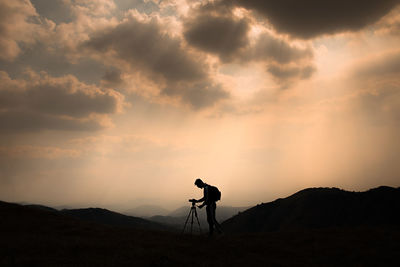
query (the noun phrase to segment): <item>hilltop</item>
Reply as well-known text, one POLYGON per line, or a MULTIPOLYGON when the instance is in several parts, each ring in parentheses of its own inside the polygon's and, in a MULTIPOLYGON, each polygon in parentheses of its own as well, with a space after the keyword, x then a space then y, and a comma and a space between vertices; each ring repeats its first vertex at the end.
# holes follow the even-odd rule
POLYGON ((267 203, 263 203, 247 210, 229 219, 223 223, 223 228, 229 233, 259 232, 283 230, 304 229, 312 229, 334 227, 375 226, 400 226, 400 188, 395 188, 383 186, 363 192, 351 192, 335 188, 310 188, 302 190, 286 198, 280 199, 267 203))

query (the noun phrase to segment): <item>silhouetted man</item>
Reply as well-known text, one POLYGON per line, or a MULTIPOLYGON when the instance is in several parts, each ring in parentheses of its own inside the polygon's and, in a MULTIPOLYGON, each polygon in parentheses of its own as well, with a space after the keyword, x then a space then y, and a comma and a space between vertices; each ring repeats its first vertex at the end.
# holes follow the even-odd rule
POLYGON ((198 188, 202 188, 204 193, 204 197, 198 200, 194 199, 192 200, 196 203, 200 202, 204 202, 199 206, 197 207, 201 208, 205 206, 206 206, 207 220, 207 221, 209 225, 209 233, 210 237, 213 234, 214 230, 214 224, 216 228, 216 230, 220 233, 222 233, 221 227, 219 223, 217 222, 216 217, 216 203, 220 198, 220 194, 219 190, 215 187, 212 186, 205 183, 200 179, 196 179, 195 184, 198 188))

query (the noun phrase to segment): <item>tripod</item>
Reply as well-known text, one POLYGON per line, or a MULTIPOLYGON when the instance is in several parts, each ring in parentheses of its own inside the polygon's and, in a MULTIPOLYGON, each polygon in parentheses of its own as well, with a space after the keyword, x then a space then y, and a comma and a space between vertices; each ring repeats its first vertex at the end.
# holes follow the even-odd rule
POLYGON ((183 235, 187 225, 187 223, 190 217, 191 217, 191 220, 190 233, 192 236, 193 228, 194 216, 196 217, 199 228, 199 231, 201 235, 201 230, 200 223, 198 217, 196 208, 195 203, 196 202, 192 202, 192 205, 188 215, 184 226, 182 232, 183 235))

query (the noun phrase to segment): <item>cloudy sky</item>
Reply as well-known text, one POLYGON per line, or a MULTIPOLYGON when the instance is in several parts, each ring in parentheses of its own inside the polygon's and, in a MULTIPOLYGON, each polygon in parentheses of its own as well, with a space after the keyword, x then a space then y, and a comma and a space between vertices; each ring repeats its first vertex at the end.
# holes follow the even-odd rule
POLYGON ((193 186, 194 179, 201 176, 207 182, 218 186, 222 192, 222 205, 245 206, 284 197, 306 187, 335 187, 358 191, 381 185, 400 186, 400 0, 324 0, 280 0, 208 0, 0 0, 0 199, 5 201, 39 203, 47 205, 98 206, 122 210, 144 204, 160 205, 171 209, 183 204, 189 198, 201 196, 201 191, 193 186))

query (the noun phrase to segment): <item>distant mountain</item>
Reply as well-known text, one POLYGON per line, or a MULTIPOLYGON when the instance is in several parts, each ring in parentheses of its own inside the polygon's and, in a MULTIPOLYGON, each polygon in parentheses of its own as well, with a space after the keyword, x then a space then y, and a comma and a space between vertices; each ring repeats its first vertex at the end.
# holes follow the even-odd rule
POLYGON ((0 229, 7 230, 13 229, 16 231, 33 231, 40 232, 58 230, 62 229, 66 225, 74 225, 79 224, 79 220, 72 217, 63 215, 56 210, 40 205, 22 205, 0 201, 0 229))
POLYGON ((167 216, 174 217, 181 217, 187 215, 189 211, 191 206, 190 207, 190 203, 189 202, 187 206, 182 206, 169 213, 167 216))
POLYGON ((65 209, 60 211, 60 213, 66 215, 74 217, 79 219, 96 223, 104 224, 113 226, 134 227, 143 229, 166 230, 167 228, 166 226, 140 218, 125 215, 105 209, 99 208, 86 208, 84 209, 65 209))
MULTIPOLYGON (((72 209, 66 209, 59 211, 53 208, 41 205, 37 205, 31 204, 27 205, 23 205, 5 202, 0 201, 0 212, 2 212, 4 216, 9 216, 17 221, 18 218, 25 221, 24 216, 29 220, 34 221, 37 216, 50 219, 59 218, 56 220, 69 220, 76 221, 76 220, 112 226, 127 227, 138 229, 163 230, 172 230, 171 227, 166 226, 156 222, 154 222, 140 218, 125 215, 104 209, 98 208, 72 209), (17 215, 17 218, 12 217, 17 215)), ((1 218, 5 220, 5 217, 1 218)))
POLYGON ((334 188, 311 188, 302 190, 286 198, 267 203, 263 203, 247 210, 225 221, 222 226, 225 231, 237 233, 244 232, 254 232, 273 231, 285 229, 308 229, 329 227, 368 226, 400 225, 400 188, 395 188, 383 186, 364 192, 350 192, 334 188))
POLYGON ((166 209, 159 206, 153 205, 143 205, 124 211, 123 213, 127 215, 139 217, 150 217, 154 216, 159 215, 163 216, 168 214, 169 212, 170 211, 166 209))

